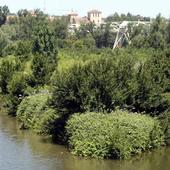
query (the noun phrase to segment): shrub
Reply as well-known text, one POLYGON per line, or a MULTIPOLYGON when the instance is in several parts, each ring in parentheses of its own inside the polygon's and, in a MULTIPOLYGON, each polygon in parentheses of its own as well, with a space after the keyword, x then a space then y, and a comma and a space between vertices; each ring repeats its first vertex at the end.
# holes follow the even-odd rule
POLYGON ((24 95, 24 91, 27 85, 26 84, 26 77, 23 72, 15 72, 17 73, 13 74, 12 78, 9 82, 8 84, 8 88, 9 94, 14 95, 12 96, 22 97, 24 95))
POLYGON ((136 81, 137 87, 136 92, 133 99, 134 100, 133 104, 136 109, 136 111, 143 112, 151 113, 155 115, 159 115, 162 111, 163 112, 167 109, 168 105, 166 98, 163 98, 162 94, 168 81, 166 77, 166 69, 168 70, 165 63, 161 62, 157 57, 152 56, 151 58, 147 60, 144 64, 140 66, 136 75, 136 81))
POLYGON ((64 114, 68 114, 78 112, 82 112, 86 110, 96 110, 111 109, 112 107, 111 88, 110 88, 112 81, 111 82, 112 76, 112 64, 110 61, 106 60, 102 60, 100 61, 94 61, 84 66, 80 64, 78 65, 74 65, 72 68, 65 72, 59 73, 57 74, 55 80, 53 77, 54 83, 54 90, 52 98, 52 105, 60 112, 64 114))
POLYGON ((170 145, 170 111, 168 111, 163 114, 159 116, 160 124, 164 133, 165 137, 165 143, 168 145, 170 145))
POLYGON ((52 104, 56 110, 64 114, 71 114, 77 112, 83 112, 88 111, 93 112, 110 112, 117 107, 128 109, 128 110, 138 112, 144 112, 148 113, 152 115, 158 115, 166 110, 168 106, 166 100, 162 96, 166 83, 164 82, 168 82, 167 77, 164 81, 166 71, 161 71, 161 63, 156 61, 155 57, 152 57, 148 60, 143 62, 135 58, 136 56, 143 57, 143 52, 139 53, 131 54, 122 53, 121 51, 115 51, 112 57, 107 56, 104 58, 99 55, 93 59, 87 61, 74 64, 69 63, 64 71, 60 68, 61 72, 56 69, 56 75, 52 77, 51 81, 53 82, 54 91, 52 97, 52 104), (116 59, 115 54, 117 57, 116 59))
POLYGON ((33 76, 34 76, 36 80, 38 85, 40 84, 41 85, 47 84, 51 76, 57 65, 57 56, 58 52, 55 38, 54 33, 51 28, 47 25, 45 25, 43 24, 42 26, 37 28, 37 34, 34 40, 33 45, 33 52, 34 56, 33 58, 31 67, 33 72, 33 76))
POLYGON ((8 84, 8 91, 9 93, 7 97, 7 103, 9 114, 11 114, 15 115, 16 113, 17 107, 20 103, 24 97, 25 95, 25 89, 27 88, 26 75, 25 75, 21 72, 16 72, 12 77, 8 84))
POLYGON ((4 47, 3 56, 12 55, 14 55, 20 57, 20 59, 25 59, 31 55, 32 49, 32 43, 29 41, 24 40, 26 41, 19 40, 21 41, 17 41, 10 43, 9 44, 5 49, 4 47))
POLYGON ((73 115, 68 121, 66 127, 67 132, 69 139, 69 145, 73 153, 80 156, 89 156, 97 158, 118 158, 125 159, 130 157, 130 156, 152 148, 160 146, 163 142, 163 134, 158 121, 148 116, 134 113, 130 113, 123 111, 118 110, 112 113, 104 115, 100 113, 95 113, 77 114, 73 115))
POLYGON ((48 134, 52 132, 51 131, 53 127, 53 123, 56 119, 58 116, 54 110, 49 108, 48 109, 47 103, 50 96, 49 94, 36 94, 25 98, 21 103, 18 108, 17 113, 17 118, 22 122, 24 127, 27 128, 33 129, 34 130, 38 133, 48 134))
POLYGON ((12 76, 16 70, 17 71, 20 70, 21 66, 21 64, 18 59, 12 56, 8 57, 7 57, 1 60, 0 65, 0 87, 3 94, 9 93, 8 92, 7 87, 8 83, 12 77, 12 76))
POLYGON ((73 65, 70 69, 64 71, 56 74, 55 79, 53 76, 53 83, 54 89, 52 97, 52 105, 60 112, 64 114, 71 114, 77 112, 91 111, 104 112, 110 112, 116 108, 117 106, 123 108, 129 106, 129 108, 133 108, 134 101, 136 92, 137 88, 136 75, 137 70, 136 63, 132 57, 123 57, 121 55, 119 59, 111 58, 101 58, 92 60, 82 64, 73 65))

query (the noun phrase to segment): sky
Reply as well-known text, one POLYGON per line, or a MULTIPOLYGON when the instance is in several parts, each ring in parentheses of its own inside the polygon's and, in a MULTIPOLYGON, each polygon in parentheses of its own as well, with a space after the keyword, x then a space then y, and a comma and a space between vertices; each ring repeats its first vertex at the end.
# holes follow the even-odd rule
POLYGON ((45 7, 45 12, 51 15, 61 15, 69 13, 72 9, 77 12, 80 16, 84 16, 87 15, 87 11, 91 10, 92 9, 97 9, 103 12, 103 17, 105 17, 114 13, 115 12, 121 13, 125 13, 129 12, 133 14, 139 14, 145 16, 155 17, 158 13, 160 13, 165 17, 170 18, 170 0, 117 0, 0 0, 0 6, 7 5, 9 8, 11 12, 16 12, 20 9, 27 9, 29 10, 38 8, 42 10, 44 10, 44 5, 45 7))

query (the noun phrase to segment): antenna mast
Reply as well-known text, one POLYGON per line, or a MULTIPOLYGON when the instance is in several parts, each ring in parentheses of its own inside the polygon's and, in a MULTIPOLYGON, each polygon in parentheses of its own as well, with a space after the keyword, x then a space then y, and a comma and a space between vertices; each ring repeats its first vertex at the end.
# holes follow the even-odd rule
POLYGON ((44 4, 43 11, 45 14, 46 10, 46 0, 44 0, 44 4))

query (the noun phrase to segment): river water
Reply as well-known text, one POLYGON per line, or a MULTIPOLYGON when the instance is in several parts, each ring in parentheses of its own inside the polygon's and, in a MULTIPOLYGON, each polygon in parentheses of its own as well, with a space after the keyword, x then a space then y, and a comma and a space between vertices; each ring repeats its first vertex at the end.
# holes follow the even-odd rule
POLYGON ((0 170, 170 170, 170 147, 165 147, 149 152, 145 153, 130 160, 123 161, 117 160, 106 160, 88 159, 76 157, 69 153, 67 149, 63 146, 57 145, 52 143, 46 138, 35 134, 30 131, 21 131, 18 127, 18 123, 15 118, 12 118, 4 114, 0 114, 0 170))

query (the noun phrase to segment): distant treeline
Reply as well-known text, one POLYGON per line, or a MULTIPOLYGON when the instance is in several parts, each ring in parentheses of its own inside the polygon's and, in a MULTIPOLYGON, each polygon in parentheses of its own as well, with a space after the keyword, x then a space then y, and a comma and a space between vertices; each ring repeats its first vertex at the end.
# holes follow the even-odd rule
POLYGON ((151 21, 151 18, 149 17, 147 17, 139 15, 134 15, 130 13, 124 14, 118 14, 116 11, 114 14, 107 17, 106 20, 107 22, 122 21, 139 21, 137 20, 142 21, 151 21))

